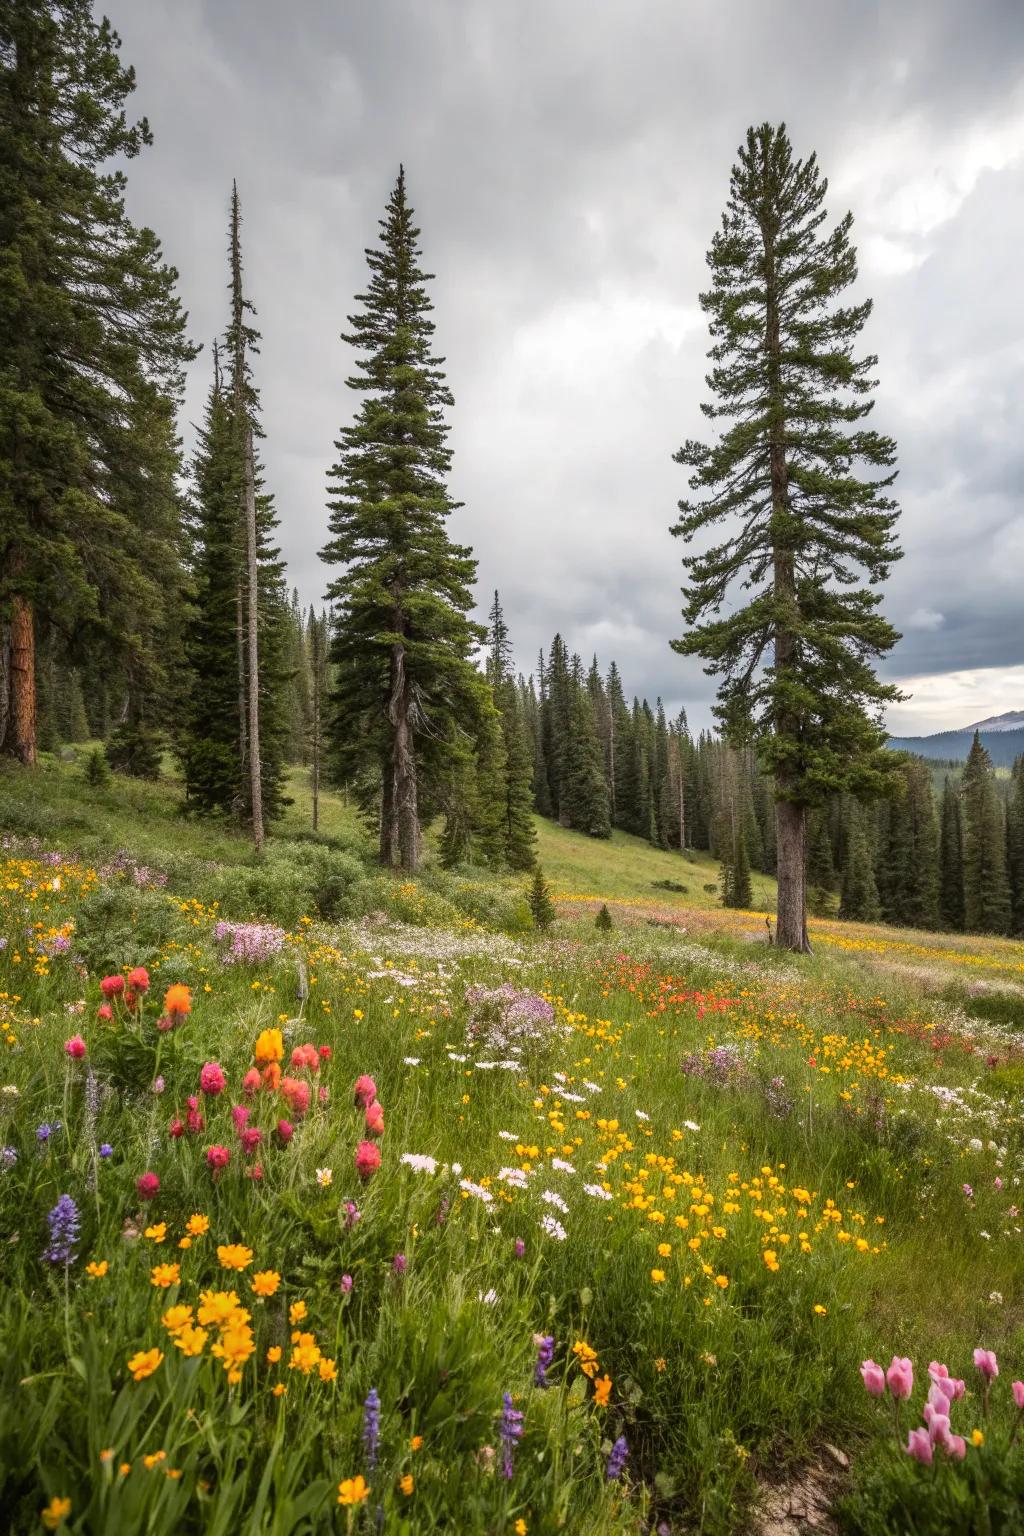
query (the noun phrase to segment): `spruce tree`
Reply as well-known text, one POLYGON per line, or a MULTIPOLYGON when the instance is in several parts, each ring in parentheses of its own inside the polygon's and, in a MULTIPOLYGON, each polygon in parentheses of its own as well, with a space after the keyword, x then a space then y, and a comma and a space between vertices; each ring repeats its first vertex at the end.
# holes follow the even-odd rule
POLYGON ((1006 863, 1006 836, 1002 806, 997 791, 991 758, 976 731, 961 780, 963 847, 964 920, 967 931, 1003 934, 1009 932, 1011 917, 1010 892, 1006 863))
POLYGON ((1010 796, 1007 807, 1007 864, 1011 893, 1011 929, 1014 934, 1024 933, 1024 756, 1019 756, 1013 764, 1010 796))
POLYGON ((532 868, 535 854, 535 835, 532 816, 533 800, 533 771, 532 754, 519 691, 512 674, 512 647, 499 596, 495 590, 489 621, 487 672, 499 717, 503 748, 501 772, 495 787, 497 820, 501 827, 497 862, 517 870, 532 868))
POLYGON ((849 920, 867 922, 876 921, 882 912, 874 873, 871 848, 866 835, 863 812, 854 804, 849 824, 842 878, 839 917, 849 920))
POLYGON ((468 618, 476 564, 469 549, 451 543, 445 523, 454 506, 447 484, 451 460, 445 411, 453 404, 438 357, 434 354, 430 299, 402 168, 382 219, 380 245, 366 250, 370 279, 344 338, 360 354, 348 386, 363 397, 353 424, 342 429, 330 478, 330 540, 321 553, 326 562, 343 568, 328 590, 336 606, 332 649, 335 677, 331 733, 337 772, 356 783, 363 806, 377 808, 381 862, 415 872, 419 858, 421 797, 435 795, 449 778, 453 753, 489 707, 485 682, 472 663, 472 652, 485 633, 468 618))
POLYGON ((575 684, 570 704, 566 747, 563 764, 559 814, 561 823, 596 838, 608 838, 611 833, 608 790, 604 772, 602 750, 597 736, 591 699, 585 688, 575 684))
POLYGON ((690 469, 693 498, 680 502, 680 517, 672 531, 686 542, 726 521, 725 535, 703 553, 684 557, 687 634, 673 643, 678 652, 703 656, 710 674, 720 677, 718 713, 731 740, 756 742, 763 767, 775 783, 778 880, 778 943, 791 950, 807 950, 805 876, 806 811, 840 789, 875 794, 889 781, 879 710, 897 691, 876 679, 870 660, 890 650, 898 636, 878 612, 879 595, 856 582, 863 572, 874 587, 899 553, 893 540, 897 508, 887 494, 896 450, 893 441, 859 424, 871 409, 873 356, 855 358, 853 348, 872 306, 842 302, 857 273, 849 213, 824 234, 826 184, 814 159, 795 161, 784 126, 751 128, 732 173, 728 206, 708 256, 713 285, 700 299, 712 325, 709 420, 727 422, 715 443, 687 442, 675 458, 690 469), (736 582, 749 597, 718 617, 736 582), (860 465, 885 472, 873 480, 855 472, 860 465))
POLYGON ((556 911, 541 866, 537 864, 534 869, 533 877, 528 897, 528 904, 536 926, 541 929, 546 929, 555 921, 556 911))
POLYGON ((158 707, 170 649, 167 642, 182 595, 175 416, 185 364, 193 354, 185 339, 174 270, 164 264, 155 234, 135 227, 125 213, 126 176, 117 163, 132 160, 152 141, 146 119, 132 124, 125 109, 136 80, 118 56, 119 39, 107 20, 95 21, 91 0, 21 0, 0 8, 0 468, 0 750, 30 765, 36 758, 36 644, 58 621, 61 642, 79 663, 90 651, 117 680, 117 711, 137 717, 158 707))
POLYGON ((939 914, 943 925, 958 932, 964 929, 964 879, 961 811, 959 798, 948 775, 944 782, 940 821, 939 882, 939 914))

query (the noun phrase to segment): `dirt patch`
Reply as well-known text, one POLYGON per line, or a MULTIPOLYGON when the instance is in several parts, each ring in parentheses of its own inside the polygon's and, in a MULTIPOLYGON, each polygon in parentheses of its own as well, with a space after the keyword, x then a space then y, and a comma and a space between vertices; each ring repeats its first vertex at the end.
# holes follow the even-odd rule
POLYGON ((813 1536, 837 1536, 838 1528, 831 1514, 831 1507, 844 1483, 844 1474, 849 1464, 845 1453, 827 1445, 818 1460, 803 1467, 784 1482, 765 1487, 753 1514, 751 1528, 753 1536, 813 1536))

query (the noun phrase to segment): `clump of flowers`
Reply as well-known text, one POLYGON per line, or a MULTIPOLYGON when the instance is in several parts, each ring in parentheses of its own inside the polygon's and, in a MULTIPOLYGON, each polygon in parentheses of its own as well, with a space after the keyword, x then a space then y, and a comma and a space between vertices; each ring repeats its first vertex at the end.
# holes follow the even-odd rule
POLYGON ((471 1011, 467 1029, 470 1039, 499 1054, 514 1055, 531 1046, 549 1044, 554 1032, 555 1024, 554 1009, 548 999, 532 992, 515 988, 508 982, 492 990, 479 985, 467 988, 465 996, 471 1011))
MULTIPOLYGON (((868 1394, 880 1399, 889 1393, 893 1402, 894 1427, 898 1444, 913 1459, 923 1465, 932 1465, 936 1449, 940 1449, 948 1459, 962 1461, 966 1458, 967 1442, 964 1436, 953 1432, 951 1425, 952 1405, 966 1394, 965 1381, 952 1376, 944 1363, 932 1360, 928 1367, 929 1388, 922 1409, 923 1426, 912 1428, 904 1446, 900 1430, 900 1404, 911 1397, 914 1380, 913 1365, 909 1359, 894 1356, 887 1371, 871 1359, 862 1362, 861 1373, 868 1394)), ((1000 1372, 994 1351, 976 1347, 972 1358, 983 1381, 982 1413, 988 1418, 991 1387, 1000 1372)), ((1024 1413, 1024 1382, 1013 1382, 1012 1387, 1013 1400, 1017 1411, 1010 1439, 1011 1446, 1017 1436, 1024 1413)), ((985 1434, 975 1429, 970 1440, 975 1447, 983 1444, 985 1434)))
POLYGON ((688 1054, 682 1061, 682 1070, 685 1076, 702 1081, 712 1086, 721 1087, 732 1085, 746 1076, 747 1064, 743 1050, 736 1043, 723 1043, 703 1052, 688 1054))
POLYGON ((239 964, 263 964, 282 950, 286 936, 285 930, 269 924, 233 923, 221 920, 217 923, 214 930, 215 941, 219 944, 227 943, 227 947, 222 956, 222 963, 226 965, 239 964))

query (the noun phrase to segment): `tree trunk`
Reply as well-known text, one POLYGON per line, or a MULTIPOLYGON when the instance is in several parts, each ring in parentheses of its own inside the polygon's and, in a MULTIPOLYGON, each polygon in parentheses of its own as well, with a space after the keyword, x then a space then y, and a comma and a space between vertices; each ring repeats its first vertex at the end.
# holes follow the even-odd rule
POLYGON ((419 834, 416 770, 413 749, 413 735, 410 718, 412 699, 405 663, 405 647, 399 642, 392 647, 392 688, 389 709, 389 718, 393 727, 392 758, 391 851, 402 869, 414 874, 418 866, 419 834))
POLYGON ((261 853, 264 841, 259 720, 259 671, 258 626, 259 608, 256 511, 252 434, 251 426, 247 422, 245 433, 244 487, 248 592, 247 658, 248 662, 248 731, 252 835, 256 852, 261 853))
POLYGON ((245 655, 245 609, 243 575, 239 570, 236 593, 236 640, 239 696, 239 753, 240 771, 244 778, 248 757, 246 668, 245 655))
POLYGON ((680 743, 677 754, 678 758, 679 784, 679 841, 681 854, 685 855, 686 843, 685 783, 685 777, 682 747, 680 743))
POLYGON ((778 880, 776 941, 779 947, 802 953, 810 953, 806 922, 805 857, 806 815, 804 807, 779 799, 776 803, 776 827, 778 880))
POLYGON ((29 767, 37 763, 35 651, 34 620, 31 604, 22 595, 15 595, 12 600, 7 643, 5 647, 7 664, 5 679, 5 728, 3 738, 3 751, 29 767))
MULTIPOLYGON (((766 296, 766 342, 770 419, 769 455, 773 514, 773 589, 778 614, 774 638, 774 668, 777 685, 793 669, 797 658, 796 631, 798 612, 793 534, 789 528, 788 473, 785 446, 784 400, 782 395, 780 319, 775 267, 775 228, 762 228, 765 250, 766 296)), ((810 952, 807 933, 805 862, 806 816, 804 807, 787 796, 794 787, 787 772, 776 772, 778 800, 776 806, 778 896, 777 901, 777 945, 796 952, 810 952)), ((774 723, 775 734, 795 750, 800 742, 800 720, 789 708, 779 704, 774 723)))

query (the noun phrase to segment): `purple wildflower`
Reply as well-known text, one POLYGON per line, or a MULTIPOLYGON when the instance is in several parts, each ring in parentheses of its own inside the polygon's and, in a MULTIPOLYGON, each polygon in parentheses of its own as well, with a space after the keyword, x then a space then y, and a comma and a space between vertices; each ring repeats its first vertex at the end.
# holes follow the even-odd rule
POLYGON ((620 1435, 614 1443, 608 1458, 606 1469, 606 1476, 608 1480, 617 1480, 623 1472, 628 1455, 628 1446, 625 1437, 620 1435))
POLYGON ((347 1201, 345 1204, 345 1213, 344 1229, 348 1232, 361 1218, 361 1213, 353 1201, 347 1201))
POLYGON ((0 1152, 0 1167, 5 1171, 14 1166, 17 1161, 18 1156, 17 1149, 12 1146, 4 1146, 0 1152))
POLYGON ((76 1204, 70 1195, 62 1194, 47 1217, 50 1234, 50 1244, 42 1257, 52 1264, 69 1265, 76 1256, 74 1251, 79 1235, 80 1217, 76 1204))
POLYGON ((511 1394, 507 1392, 503 1394, 503 1405, 500 1432, 502 1448, 502 1473, 507 1480, 513 1477, 513 1453, 516 1442, 523 1436, 523 1412, 514 1408, 511 1394))
POLYGON ((404 1254, 400 1253, 394 1256, 392 1268, 394 1273, 399 1276, 404 1275, 407 1268, 407 1259, 404 1254))
POLYGON ((554 1353, 554 1336, 545 1336, 535 1335, 534 1339, 537 1346, 537 1357, 535 1369, 535 1385, 539 1388, 547 1387, 546 1373, 552 1362, 554 1353))
POLYGON ((350 1293, 353 1287, 353 1277, 347 1273, 342 1275, 340 1283, 341 1292, 346 1295, 350 1293))
POLYGON ((362 1437, 366 1451, 367 1465, 371 1470, 376 1466, 379 1435, 380 1401, 376 1389, 371 1388, 364 1404, 363 1432, 362 1437))
POLYGON ((36 1136, 37 1140, 40 1144, 44 1144, 49 1141, 54 1129, 49 1123, 44 1122, 37 1127, 36 1132, 36 1136))
POLYGON ((522 1258, 525 1253, 525 1241, 521 1238, 515 1238, 514 1251, 516 1258, 522 1258))
POLYGON ((113 1154, 113 1148, 111 1144, 107 1143, 102 1143, 99 1148, 99 1153, 100 1157, 105 1159, 111 1157, 113 1154))

